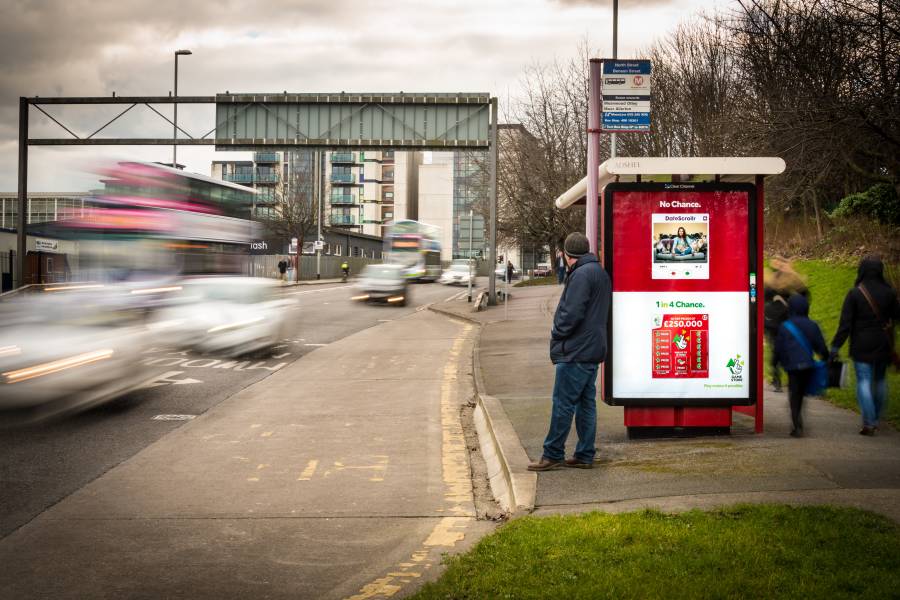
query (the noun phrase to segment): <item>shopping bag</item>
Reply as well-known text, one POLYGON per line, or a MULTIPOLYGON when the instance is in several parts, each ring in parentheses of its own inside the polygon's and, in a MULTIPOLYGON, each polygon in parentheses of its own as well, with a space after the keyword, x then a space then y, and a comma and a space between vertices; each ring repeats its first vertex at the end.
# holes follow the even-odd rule
POLYGON ((846 388, 848 364, 838 359, 834 359, 828 362, 828 380, 827 387, 834 388, 846 388))
POLYGON ((828 385, 829 377, 828 364, 824 361, 814 360, 813 374, 805 391, 807 395, 819 396, 823 394, 828 385))

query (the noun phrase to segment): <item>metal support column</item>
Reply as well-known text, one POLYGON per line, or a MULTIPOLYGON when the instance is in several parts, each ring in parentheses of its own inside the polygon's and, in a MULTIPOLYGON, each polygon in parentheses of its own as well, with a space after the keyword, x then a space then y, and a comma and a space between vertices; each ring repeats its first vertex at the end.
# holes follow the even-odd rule
MULTIPOLYGON (((612 53, 612 58, 617 60, 617 45, 618 35, 617 31, 618 27, 618 0, 613 0, 613 30, 612 53)), ((611 133, 610 138, 610 158, 616 157, 616 148, 617 138, 615 133, 611 133)))
POLYGON ((473 281, 475 274, 473 252, 473 231, 474 211, 470 209, 469 214, 469 248, 468 265, 469 269, 468 292, 468 302, 472 302, 472 293, 473 281))
POLYGON ((494 274, 497 258, 497 175, 498 161, 498 98, 491 97, 491 118, 489 172, 490 184, 490 237, 489 258, 490 262, 489 279, 489 305, 496 305, 496 283, 494 274))
POLYGON ((317 280, 321 278, 321 259, 322 249, 318 247, 319 243, 323 241, 322 224, 322 193, 320 183, 323 176, 321 161, 319 158, 321 151, 317 150, 313 152, 313 158, 315 165, 313 172, 316 199, 317 203, 317 215, 316 220, 317 224, 316 277, 317 280))
POLYGON ((18 172, 18 203, 17 226, 17 251, 15 272, 17 278, 13 288, 25 286, 25 278, 27 227, 27 213, 28 209, 27 190, 28 168, 28 151, 29 103, 25 97, 20 97, 19 110, 18 172))
POLYGON ((598 180, 599 158, 600 128, 600 97, 601 63, 599 59, 590 59, 589 66, 589 91, 587 153, 587 179, 585 232, 589 242, 590 251, 599 257, 598 246, 598 180))

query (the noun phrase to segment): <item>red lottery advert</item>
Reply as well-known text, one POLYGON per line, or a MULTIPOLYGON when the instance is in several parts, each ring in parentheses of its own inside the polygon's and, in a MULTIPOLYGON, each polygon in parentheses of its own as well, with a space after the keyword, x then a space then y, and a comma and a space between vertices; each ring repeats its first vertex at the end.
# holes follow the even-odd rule
POLYGON ((709 374, 709 323, 708 314, 664 314, 661 319, 657 318, 651 336, 652 377, 656 379, 661 378, 707 378, 709 374))

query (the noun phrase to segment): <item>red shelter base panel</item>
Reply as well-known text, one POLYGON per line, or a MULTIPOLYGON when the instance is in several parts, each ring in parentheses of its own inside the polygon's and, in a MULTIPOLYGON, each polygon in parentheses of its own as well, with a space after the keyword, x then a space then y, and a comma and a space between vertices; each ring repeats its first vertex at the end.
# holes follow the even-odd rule
POLYGON ((717 407, 713 408, 701 407, 624 407, 624 423, 626 427, 691 427, 701 428, 705 427, 724 428, 730 428, 732 424, 732 409, 728 407, 717 407))

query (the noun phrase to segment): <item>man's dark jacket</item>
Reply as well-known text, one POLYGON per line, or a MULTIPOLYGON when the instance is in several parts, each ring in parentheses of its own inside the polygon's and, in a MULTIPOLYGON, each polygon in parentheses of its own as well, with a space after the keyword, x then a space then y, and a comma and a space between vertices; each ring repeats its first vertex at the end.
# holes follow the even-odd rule
POLYGON ((855 287, 848 292, 843 303, 839 326, 831 344, 832 348, 839 348, 850 336, 850 356, 854 361, 866 363, 889 363, 893 341, 884 328, 884 322, 890 320, 896 323, 900 318, 900 304, 895 290, 883 279, 883 266, 880 261, 867 258, 861 261, 855 287), (863 285, 878 307, 882 320, 877 319, 868 301, 859 289, 858 285, 863 285))
POLYGON ((551 333, 550 356, 553 363, 572 362, 596 364, 605 361, 607 349, 607 323, 611 299, 611 284, 609 276, 599 263, 593 254, 587 254, 579 258, 568 275, 555 314, 551 333))
MULTIPOLYGON (((805 338, 806 342, 813 352, 824 358, 828 355, 828 350, 819 326, 815 322, 808 318, 809 304, 806 298, 799 294, 793 294, 788 301, 790 317, 785 323, 789 322, 793 324, 805 338)), ((814 368, 813 357, 787 328, 783 323, 778 332, 774 349, 778 363, 787 371, 803 370, 814 368)))

